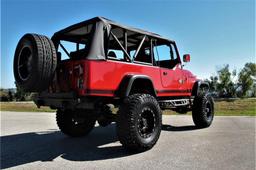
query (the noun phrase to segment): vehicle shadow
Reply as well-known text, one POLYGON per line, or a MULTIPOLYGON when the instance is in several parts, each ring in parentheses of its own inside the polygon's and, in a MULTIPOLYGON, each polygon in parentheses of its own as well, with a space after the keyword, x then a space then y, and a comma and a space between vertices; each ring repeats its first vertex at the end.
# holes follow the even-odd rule
POLYGON ((35 132, 28 133, 18 134, 7 136, 1 136, 1 169, 9 168, 37 161, 53 161, 57 157, 61 157, 68 160, 75 161, 86 161, 108 159, 128 156, 131 154, 124 149, 118 141, 115 131, 115 124, 112 124, 105 128, 97 127, 87 136, 80 138, 74 138, 68 137, 64 135, 60 132, 55 129, 45 132, 33 133, 35 132), (111 143, 111 147, 107 145, 111 143))
POLYGON ((162 126, 162 130, 167 131, 189 131, 194 130, 198 130, 201 129, 197 127, 192 125, 182 126, 177 126, 167 125, 163 124, 162 126))

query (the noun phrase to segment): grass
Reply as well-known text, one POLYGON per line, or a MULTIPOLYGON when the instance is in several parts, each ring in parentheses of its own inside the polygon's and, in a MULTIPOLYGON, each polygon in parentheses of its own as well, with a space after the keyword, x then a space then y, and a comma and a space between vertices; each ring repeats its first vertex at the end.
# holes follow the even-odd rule
MULTIPOLYGON (((224 116, 256 116, 256 99, 237 99, 239 100, 229 101, 216 101, 215 104, 215 115, 224 116)), ((41 107, 39 110, 33 102, 2 102, 0 103, 1 107, 1 111, 10 111, 29 112, 55 112, 55 110, 53 110, 47 107, 41 107)), ((162 113, 169 115, 176 114, 175 112, 171 111, 167 110, 169 111, 165 111, 162 113)), ((187 113, 191 115, 191 112, 187 113)))
POLYGON ((1 111, 9 111, 26 112, 55 112, 55 110, 53 110, 48 107, 41 107, 40 109, 38 108, 37 107, 33 102, 1 102, 0 104, 1 108, 0 106, 1 111))
POLYGON ((232 101, 224 101, 216 102, 215 110, 217 115, 241 115, 252 116, 256 116, 256 100, 255 98, 253 99, 243 99, 232 101))
MULTIPOLYGON (((256 116, 256 99, 254 98, 252 99, 241 99, 229 101, 215 101, 215 115, 220 116, 256 116)), ((172 114, 176 114, 175 112, 171 111, 167 110, 169 111, 164 111, 164 114, 170 115, 172 114)), ((187 113, 190 114, 191 114, 191 112, 187 113)))

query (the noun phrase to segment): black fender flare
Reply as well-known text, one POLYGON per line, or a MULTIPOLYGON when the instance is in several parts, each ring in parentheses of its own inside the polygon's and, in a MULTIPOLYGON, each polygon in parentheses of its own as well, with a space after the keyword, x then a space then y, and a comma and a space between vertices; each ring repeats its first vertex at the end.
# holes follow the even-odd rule
POLYGON ((192 96, 197 96, 198 94, 199 88, 202 87, 207 87, 209 91, 209 88, 210 90, 209 83, 201 80, 197 80, 194 84, 193 88, 192 89, 192 96))
POLYGON ((134 75, 130 74, 125 76, 124 77, 121 82, 117 91, 116 92, 116 96, 121 97, 121 98, 129 96, 131 90, 134 82, 135 80, 142 79, 149 81, 152 85, 153 90, 153 94, 152 95, 156 96, 156 94, 157 94, 155 89, 154 86, 153 82, 149 76, 145 75, 134 75))

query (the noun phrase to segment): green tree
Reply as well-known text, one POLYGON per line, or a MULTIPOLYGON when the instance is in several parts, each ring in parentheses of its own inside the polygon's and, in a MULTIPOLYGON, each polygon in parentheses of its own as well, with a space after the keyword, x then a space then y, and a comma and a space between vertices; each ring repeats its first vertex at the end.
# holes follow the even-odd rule
POLYGON ((252 89, 252 93, 251 97, 256 97, 256 82, 254 85, 253 83, 252 89))
POLYGON ((1 88, 0 91, 0 101, 8 101, 8 94, 5 90, 1 88))
POLYGON ((217 91, 218 81, 218 77, 216 76, 211 76, 209 81, 210 91, 215 92, 217 91))
POLYGON ((234 81, 234 77, 236 76, 236 70, 234 70, 233 69, 232 74, 229 69, 229 65, 227 64, 228 65, 223 65, 225 66, 217 71, 218 76, 216 80, 216 78, 213 78, 213 79, 215 82, 218 78, 219 82, 217 84, 217 89, 220 94, 220 96, 225 97, 234 97, 236 93, 236 84, 232 81, 234 81))
POLYGON ((241 88, 241 93, 242 97, 248 96, 247 95, 248 91, 251 90, 253 91, 255 86, 253 86, 254 81, 253 78, 254 77, 255 79, 256 75, 256 64, 254 63, 246 63, 244 67, 240 72, 238 76, 238 82, 241 88))
POLYGON ((25 98, 27 94, 24 90, 19 87, 17 87, 17 90, 15 94, 15 97, 17 101, 25 101, 25 98))
POLYGON ((8 99, 9 101, 13 101, 13 95, 10 89, 8 92, 8 99))

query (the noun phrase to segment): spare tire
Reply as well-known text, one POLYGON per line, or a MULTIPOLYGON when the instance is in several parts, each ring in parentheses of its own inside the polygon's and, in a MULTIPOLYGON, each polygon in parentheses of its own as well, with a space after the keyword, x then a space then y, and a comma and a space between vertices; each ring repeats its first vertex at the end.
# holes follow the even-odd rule
POLYGON ((56 50, 52 41, 47 37, 42 35, 32 34, 25 34, 20 40, 16 48, 14 59, 14 65, 13 65, 15 81, 16 81, 16 86, 21 88, 25 91, 30 92, 40 92, 48 88, 49 85, 52 80, 57 64, 57 59, 56 50))

